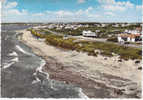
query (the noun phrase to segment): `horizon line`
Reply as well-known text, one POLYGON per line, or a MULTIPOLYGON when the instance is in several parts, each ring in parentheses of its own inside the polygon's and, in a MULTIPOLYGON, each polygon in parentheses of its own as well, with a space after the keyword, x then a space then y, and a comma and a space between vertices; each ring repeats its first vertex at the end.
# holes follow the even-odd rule
POLYGON ((64 22, 60 21, 62 22, 1 22, 1 24, 8 23, 41 23, 45 24, 50 23, 143 23, 143 22, 93 22, 95 21, 91 22, 85 22, 87 21, 83 22, 84 21, 80 22, 76 21, 72 22, 68 21, 70 22, 64 22))

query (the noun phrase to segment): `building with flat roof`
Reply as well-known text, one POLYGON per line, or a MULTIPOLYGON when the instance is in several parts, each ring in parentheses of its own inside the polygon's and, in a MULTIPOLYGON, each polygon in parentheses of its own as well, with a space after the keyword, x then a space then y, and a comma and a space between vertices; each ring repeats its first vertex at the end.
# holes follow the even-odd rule
POLYGON ((97 34, 96 33, 89 30, 90 31, 83 31, 82 34, 83 36, 88 37, 97 37, 97 34))

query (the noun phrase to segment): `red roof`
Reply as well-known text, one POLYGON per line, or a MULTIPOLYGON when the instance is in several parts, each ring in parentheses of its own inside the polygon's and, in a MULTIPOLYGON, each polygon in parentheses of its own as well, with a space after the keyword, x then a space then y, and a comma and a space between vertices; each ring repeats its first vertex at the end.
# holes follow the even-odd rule
POLYGON ((120 34, 120 37, 126 37, 127 38, 128 37, 133 38, 141 36, 140 34, 120 34))

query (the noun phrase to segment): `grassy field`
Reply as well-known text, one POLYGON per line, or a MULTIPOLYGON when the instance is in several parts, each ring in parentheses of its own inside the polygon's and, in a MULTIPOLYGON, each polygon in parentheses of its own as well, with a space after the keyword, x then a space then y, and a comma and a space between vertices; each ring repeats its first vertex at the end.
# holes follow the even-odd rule
POLYGON ((137 48, 128 47, 122 46, 116 45, 118 44, 109 43, 97 42, 81 41, 80 42, 73 38, 68 38, 66 39, 62 36, 51 34, 49 33, 44 35, 36 32, 37 31, 31 30, 30 30, 33 35, 40 38, 45 38, 45 42, 49 45, 52 45, 57 47, 66 49, 71 50, 75 50, 79 52, 85 52, 89 54, 87 55, 96 56, 99 54, 103 55, 104 56, 108 56, 110 57, 114 55, 112 54, 116 54, 120 55, 120 58, 125 60, 132 59, 142 59, 142 50, 137 48), (100 52, 96 52, 95 50, 100 50, 100 52))

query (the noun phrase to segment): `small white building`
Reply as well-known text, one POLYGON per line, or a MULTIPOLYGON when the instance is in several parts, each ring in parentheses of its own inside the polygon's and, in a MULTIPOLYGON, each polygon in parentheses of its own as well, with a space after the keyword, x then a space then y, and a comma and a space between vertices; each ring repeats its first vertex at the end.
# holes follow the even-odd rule
POLYGON ((124 38, 123 40, 121 36, 117 36, 119 37, 117 38, 119 43, 124 43, 125 42, 124 38))
POLYGON ((83 36, 88 37, 97 37, 97 34, 95 32, 89 31, 83 31, 82 34, 83 36))
POLYGON ((126 42, 124 41, 128 42, 132 42, 141 41, 141 35, 139 34, 120 34, 118 37, 118 42, 126 42))

